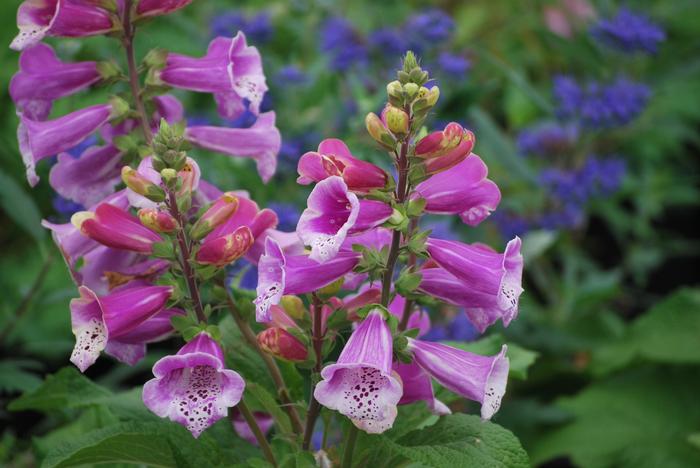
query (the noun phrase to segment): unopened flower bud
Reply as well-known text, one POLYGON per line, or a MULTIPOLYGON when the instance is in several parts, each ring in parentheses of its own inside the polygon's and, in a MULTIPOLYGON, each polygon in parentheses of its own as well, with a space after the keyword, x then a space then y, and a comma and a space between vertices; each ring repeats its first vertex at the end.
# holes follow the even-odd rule
POLYGON ((411 82, 403 86, 403 88, 409 98, 412 99, 415 97, 418 92, 420 88, 417 84, 411 82))
POLYGON ((399 210, 395 209, 393 209, 392 214, 390 217, 387 221, 391 224, 395 226, 398 226, 405 221, 405 217, 399 210))
POLYGON ((403 85, 397 80, 390 82, 387 86, 387 92, 388 96, 393 97, 399 99, 403 97, 403 85))
POLYGON ((294 362, 298 362, 305 361, 308 355, 308 351, 306 347, 303 343, 291 334, 282 328, 277 327, 273 327, 265 330, 257 335, 257 340, 261 349, 270 354, 278 358, 294 362))
POLYGON ((245 254, 253 244, 254 240, 253 234, 248 226, 241 226, 233 232, 224 236, 208 240, 204 242, 198 251, 195 258, 198 263, 214 265, 218 267, 224 267, 245 254))
POLYGON ((396 141, 392 135, 388 131, 381 119, 375 113, 368 113, 365 120, 367 130, 372 138, 383 147, 389 150, 393 150, 396 145, 396 141))
POLYGON ((330 297, 336 295, 340 290, 344 282, 344 278, 341 277, 337 280, 325 286, 317 291, 318 295, 322 297, 330 297))
POLYGON ((182 188, 178 191, 178 195, 185 194, 189 194, 193 192, 199 182, 199 169, 194 167, 189 158, 184 165, 182 169, 177 173, 182 179, 182 188))
POLYGON ((160 174, 164 181, 168 182, 169 181, 173 179, 177 176, 177 171, 171 168, 165 168, 160 171, 160 174))
POLYGON ((437 102, 439 98, 440 94, 440 91, 438 86, 433 86, 429 91, 426 97, 429 106, 434 106, 437 102))
POLYGON ((165 198, 165 193, 162 188, 139 173, 134 169, 128 166, 124 166, 122 169, 121 174, 122 179, 126 186, 134 192, 145 197, 154 202, 162 202, 165 198))
POLYGON ((289 316, 294 319, 301 319, 307 315, 307 311, 304 305, 302 300, 297 296, 290 295, 286 295, 281 298, 280 305, 289 316))
POLYGON ((177 222, 173 216, 166 212, 151 208, 144 208, 138 211, 138 215, 139 219, 143 225, 154 231, 164 233, 173 232, 177 227, 177 222))
POLYGON ((409 115, 403 110, 394 106, 388 105, 385 109, 384 117, 388 127, 391 132, 400 137, 405 136, 409 130, 409 115))
POLYGON ((239 203, 238 199, 234 194, 227 192, 214 202, 195 223, 190 232, 190 236, 195 240, 201 239, 211 232, 213 229, 227 221, 237 210, 239 203))

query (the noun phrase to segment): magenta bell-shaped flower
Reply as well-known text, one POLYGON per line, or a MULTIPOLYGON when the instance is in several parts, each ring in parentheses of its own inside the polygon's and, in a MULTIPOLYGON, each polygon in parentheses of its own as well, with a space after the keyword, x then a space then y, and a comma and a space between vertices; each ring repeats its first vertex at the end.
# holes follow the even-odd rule
POLYGON ((162 358, 152 367, 155 378, 145 383, 143 391, 143 401, 147 408, 160 417, 165 417, 186 427, 196 439, 208 427, 227 415, 228 409, 238 404, 244 391, 245 383, 237 372, 225 368, 223 352, 219 344, 205 332, 201 332, 194 339, 183 346, 176 354, 162 358))
POLYGON ((13 40, 9 48, 16 50, 22 50, 41 41, 46 36, 71 37, 80 37, 104 34, 120 28, 109 11, 102 7, 105 2, 101 0, 25 0, 18 8, 17 16, 18 34, 13 40))
POLYGON ((397 373, 401 380, 403 385, 403 393, 397 405, 405 405, 420 401, 424 401, 429 409, 433 414, 440 415, 451 414, 451 410, 441 401, 435 398, 431 377, 416 363, 405 364, 400 362, 393 363, 393 370, 397 373))
POLYGON ((283 295, 303 294, 320 289, 337 280, 352 270, 359 260, 360 255, 354 252, 342 251, 332 259, 322 265, 305 255, 294 255, 286 256, 277 242, 269 237, 265 240, 265 253, 260 257, 258 265, 258 275, 257 296, 254 302, 256 306, 256 321, 261 322, 267 322, 271 321, 270 306, 278 304, 283 295))
POLYGON ((24 114, 34 120, 44 120, 50 113, 53 101, 59 98, 73 94, 92 85, 100 80, 101 76, 94 61, 89 61, 73 63, 64 63, 59 60, 51 46, 44 44, 38 44, 30 48, 25 49, 21 54, 19 60, 19 70, 12 78, 9 88, 10 95, 16 106, 19 114, 24 114))
POLYGON ((501 352, 494 356, 481 356, 438 343, 423 341, 409 338, 408 348, 414 357, 416 363, 443 386, 456 393, 466 398, 481 403, 481 417, 485 420, 489 419, 499 410, 502 397, 505 393, 509 368, 509 361, 506 356, 507 346, 503 345, 501 352))
POLYGON ((163 309, 173 290, 171 286, 139 286, 128 288, 100 297, 87 287, 79 287, 80 298, 73 299, 70 304, 72 328, 76 341, 70 360, 83 372, 93 364, 111 340, 124 336, 163 309))
POLYGON ((392 208, 384 203, 372 200, 359 200, 355 194, 349 191, 347 186, 341 177, 333 176, 318 183, 309 196, 307 204, 308 208, 302 213, 297 226, 297 233, 304 243, 311 246, 310 258, 322 264, 337 254, 346 238, 349 234, 358 233, 377 226, 387 220, 392 215, 392 208))
POLYGON ((450 169, 464 160, 471 152, 475 143, 475 138, 473 133, 453 121, 447 125, 443 131, 439 131, 433 132, 426 136, 418 142, 415 148, 415 155, 423 160, 425 168, 427 174, 435 174, 450 169))
POLYGON ((225 118, 234 119, 248 109, 255 115, 259 114, 261 103, 267 88, 260 54, 255 47, 247 45, 244 33, 240 32, 233 38, 218 37, 211 42, 205 56, 201 58, 194 58, 178 54, 169 53, 166 59, 165 67, 156 74, 163 83, 174 87, 201 92, 213 93, 217 102, 220 115, 225 118))
POLYGON ((128 108, 125 102, 118 98, 114 98, 110 104, 97 105, 76 111, 54 120, 42 121, 32 120, 25 115, 21 115, 18 130, 19 147, 26 170, 28 182, 33 186, 39 181, 35 171, 36 164, 41 160, 72 148, 78 145, 110 120, 123 114, 128 108))
POLYGON ((462 162, 443 172, 434 175, 416 186, 415 193, 427 201, 425 208, 426 212, 438 214, 458 214, 463 222, 471 226, 476 226, 493 212, 500 202, 501 194, 496 184, 487 178, 488 172, 487 167, 479 157, 472 153, 462 162))
POLYGON ((236 157, 252 158, 256 161, 258 172, 264 182, 268 182, 275 172, 277 164, 277 158, 281 145, 281 135, 275 125, 275 112, 267 112, 260 115, 254 124, 249 128, 230 128, 210 126, 196 126, 188 127, 185 133, 187 140, 194 145, 202 148, 236 157))
POLYGON ((140 0, 137 2, 136 13, 138 18, 150 17, 169 14, 190 4, 193 0, 140 0))
POLYGON ((506 327, 517 316, 519 297, 523 291, 522 284, 523 259, 520 252, 521 240, 517 237, 508 243, 504 253, 497 253, 482 245, 468 245, 460 242, 435 239, 428 239, 427 248, 430 257, 442 268, 425 268, 421 270, 422 278, 419 288, 426 293, 452 304, 464 307, 471 322, 483 333, 487 327, 501 319, 506 327))
POLYGON ((360 194, 365 194, 374 189, 385 188, 388 177, 385 171, 371 163, 357 159, 353 156, 345 143, 338 139, 326 139, 319 144, 318 151, 305 153, 299 160, 298 165, 299 176, 297 180, 299 184, 307 185, 314 182, 319 182, 329 177, 336 176, 342 177, 350 190, 360 194))
POLYGON ((391 332, 380 309, 373 309, 350 337, 336 363, 324 367, 321 374, 323 380, 318 383, 314 391, 314 397, 324 406, 337 411, 351 419, 355 426, 368 433, 381 433, 391 428, 397 414, 397 405, 403 392, 401 382, 392 371, 392 360, 393 344, 391 332))

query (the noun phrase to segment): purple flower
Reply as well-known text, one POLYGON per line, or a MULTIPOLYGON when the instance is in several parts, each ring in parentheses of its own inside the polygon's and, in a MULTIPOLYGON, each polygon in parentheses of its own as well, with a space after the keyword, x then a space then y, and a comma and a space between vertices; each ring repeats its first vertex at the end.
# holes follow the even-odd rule
POLYGON ((283 295, 308 293, 319 289, 339 279, 352 270, 359 260, 360 255, 350 251, 342 251, 322 265, 305 255, 286 255, 278 242, 271 237, 267 237, 265 241, 265 252, 259 259, 258 268, 257 298, 253 301, 256 306, 256 321, 268 323, 271 319, 269 310, 271 306, 279 303, 283 295))
POLYGON ((64 198, 57 194, 52 201, 52 205, 54 209, 59 215, 70 218, 70 216, 76 212, 84 210, 85 208, 84 206, 71 200, 64 198))
POLYGON ((394 362, 393 368, 400 378, 403 386, 403 392, 401 398, 398 403, 400 405, 410 404, 419 401, 425 401, 429 409, 433 414, 440 415, 451 414, 451 410, 442 402, 435 398, 431 378, 416 362, 408 364, 394 362))
POLYGON ((666 37, 664 30, 645 16, 631 11, 622 7, 614 17, 600 20, 591 30, 592 36, 605 44, 622 51, 627 52, 641 51, 653 54, 657 52, 659 43, 664 41, 666 37))
POLYGON ((256 161, 258 172, 264 182, 269 181, 276 169, 277 162, 276 158, 281 146, 281 135, 275 125, 275 112, 267 112, 260 115, 252 127, 243 129, 208 126, 192 126, 187 128, 186 137, 193 145, 232 156, 252 158, 256 161))
MULTIPOLYGON (((258 445, 258 441, 255 436, 255 435, 245 419, 238 409, 234 408, 232 411, 232 423, 235 433, 240 437, 252 444, 258 445)), ((274 419, 267 413, 259 411, 253 412, 253 415, 257 424, 264 435, 270 432, 274 425, 274 419)))
POLYGON ((10 46, 13 50, 22 50, 39 42, 46 36, 71 37, 80 37, 104 34, 119 28, 118 24, 113 24, 113 18, 110 12, 100 6, 100 2, 96 0, 25 0, 19 7, 17 13, 17 24, 20 32, 13 40, 10 46))
POLYGON ((381 28, 371 33, 369 36, 368 42, 374 50, 386 57, 394 60, 408 49, 408 44, 399 31, 391 28, 381 28))
POLYGON ((238 281, 237 287, 242 289, 255 290, 258 282, 258 272, 257 267, 245 259, 241 259, 226 268, 227 276, 231 281, 238 281))
POLYGON ((136 15, 141 18, 157 16, 171 13, 188 5, 193 0, 139 0, 136 11, 136 15))
POLYGON ((509 368, 509 359, 505 356, 507 348, 504 344, 501 352, 494 356, 481 356, 441 344, 423 341, 409 338, 408 348, 419 366, 442 385, 452 391, 466 398, 481 403, 481 417, 485 420, 489 419, 499 410, 502 397, 505 393, 509 368))
POLYGON ((58 162, 51 170, 49 179, 51 185, 61 196, 86 206, 94 205, 112 193, 117 185, 121 182, 120 171, 122 154, 117 148, 111 145, 104 146, 94 146, 84 151, 77 159, 66 153, 58 154, 58 162))
POLYGON ((460 55, 447 52, 442 52, 438 57, 438 65, 440 69, 452 78, 459 79, 465 78, 468 71, 471 67, 470 61, 466 58, 460 55))
POLYGON ((423 268, 420 289, 424 292, 451 304, 464 307, 471 322, 483 333, 487 327, 501 319, 506 327, 517 316, 519 296, 523 291, 521 284, 522 278, 523 259, 520 253, 521 241, 517 236, 507 244, 504 254, 500 254, 483 245, 477 244, 470 245, 455 241, 448 241, 430 238, 427 243, 427 249, 431 259, 438 264, 441 268, 423 268))
POLYGON ((443 214, 459 214, 463 222, 471 226, 476 226, 493 212, 500 202, 501 194, 496 184, 487 178, 488 169, 480 157, 472 153, 463 161, 447 170, 434 175, 416 186, 416 194, 427 201, 425 209, 428 213, 443 214))
POLYGON ((53 101, 59 98, 73 94, 92 85, 100 80, 101 76, 97 69, 97 63, 93 61, 70 63, 64 63, 59 60, 51 47, 44 44, 38 44, 22 51, 19 61, 19 70, 12 78, 9 89, 10 94, 19 112, 25 114, 33 120, 44 120, 50 113, 53 101))
POLYGON ((283 86, 304 84, 308 81, 308 77, 300 68, 295 65, 288 65, 283 67, 277 72, 276 77, 276 81, 279 85, 283 86))
POLYGON ((247 45, 245 35, 240 32, 233 38, 218 37, 210 42, 206 55, 200 59, 173 53, 168 54, 165 67, 157 73, 158 79, 167 85, 199 92, 213 93, 218 105, 219 114, 224 118, 234 119, 249 108, 256 116, 260 111, 260 106, 264 95, 267 90, 266 82, 262 67, 262 60, 257 49, 247 45))
POLYGON ((270 203, 267 207, 276 213, 278 217, 278 223, 277 228, 283 231, 291 231, 295 230, 300 214, 299 208, 295 205, 290 203, 270 203))
POLYGON ((323 406, 338 411, 349 418, 356 427, 368 433, 381 433, 391 428, 397 414, 396 407, 403 393, 401 381, 392 374, 392 355, 393 349, 391 332, 380 310, 373 309, 349 338, 336 363, 324 367, 321 373, 322 381, 318 383, 314 391, 314 396, 323 406))
POLYGON ((111 119, 118 117, 123 113, 122 101, 116 100, 111 104, 95 105, 66 115, 53 120, 41 121, 33 120, 24 115, 20 116, 20 123, 17 131, 20 150, 26 169, 27 178, 31 186, 37 185, 39 179, 35 171, 35 166, 40 160, 70 149, 79 144, 104 125, 111 119))
POLYGON ((76 341, 70 360, 83 372, 94 363, 110 341, 125 335, 162 310, 173 291, 171 286, 139 286, 128 288, 100 297, 87 287, 81 285, 79 289, 80 298, 73 299, 70 304, 72 328, 76 341))
POLYGON ((261 44, 266 42, 271 38, 273 31, 269 13, 265 12, 261 12, 252 18, 247 18, 242 14, 238 12, 227 12, 229 13, 219 14, 212 19, 211 24, 212 36, 231 36, 241 31, 255 43, 261 44))
POLYGON ((546 122, 532 127, 527 128, 519 133, 517 142, 520 153, 526 155, 532 155, 545 157, 569 154, 578 142, 579 133, 577 125, 571 124, 561 124, 553 122, 546 122))
POLYGON ((509 239, 518 236, 522 236, 531 228, 530 223, 527 219, 514 213, 510 213, 502 210, 495 212, 492 218, 501 234, 504 238, 509 239))
POLYGON ((326 20, 321 27, 320 36, 320 47, 322 51, 329 55, 331 61, 330 65, 333 70, 340 71, 345 71, 356 65, 365 65, 368 60, 368 53, 362 39, 349 21, 343 18, 337 17, 333 17, 326 20))
POLYGON ((413 15, 408 20, 404 28, 407 33, 420 39, 423 45, 428 46, 432 46, 445 41, 451 36, 455 26, 453 19, 444 11, 437 9, 429 9, 413 15))
POLYGON ((334 257, 349 234, 362 232, 377 226, 387 220, 392 215, 392 207, 381 202, 372 200, 359 200, 356 194, 349 191, 347 186, 340 176, 332 176, 318 183, 312 191, 308 199, 308 206, 301 215, 297 227, 297 233, 302 241, 307 245, 311 246, 311 253, 310 258, 320 263, 324 263, 334 257))
POLYGON ((205 332, 202 332, 191 341, 183 346, 176 355, 167 356, 159 360, 153 367, 154 379, 145 383, 143 391, 143 401, 147 408, 160 417, 165 417, 186 427, 196 439, 208 427, 227 415, 228 408, 235 406, 241 399, 245 384, 240 375, 234 371, 225 368, 223 352, 219 344, 205 332))

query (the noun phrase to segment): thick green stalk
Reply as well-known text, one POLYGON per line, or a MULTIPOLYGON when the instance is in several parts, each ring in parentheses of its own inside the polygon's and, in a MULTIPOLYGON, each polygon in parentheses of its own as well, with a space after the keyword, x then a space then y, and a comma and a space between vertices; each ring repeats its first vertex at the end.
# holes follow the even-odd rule
POLYGON ((237 406, 253 433, 267 461, 277 468, 278 465, 268 441, 257 423, 254 415, 242 399, 237 406))

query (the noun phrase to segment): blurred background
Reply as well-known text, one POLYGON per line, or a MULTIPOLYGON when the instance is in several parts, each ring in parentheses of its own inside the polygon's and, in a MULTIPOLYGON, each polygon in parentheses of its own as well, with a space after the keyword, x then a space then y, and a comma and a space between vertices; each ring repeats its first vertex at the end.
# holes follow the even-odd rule
MULTIPOLYGON (((476 148, 504 195, 499 209, 476 229, 445 217, 426 220, 435 237, 485 243, 498 248, 515 235, 523 236, 526 265, 520 317, 507 329, 488 330, 493 345, 503 341, 523 348, 524 372, 514 376, 496 421, 519 436, 536 467, 700 467, 700 291, 698 281, 700 199, 698 189, 700 174, 700 5, 694 0, 617 2, 600 0, 400 1, 248 1, 200 0, 176 14, 156 19, 136 36, 140 56, 156 45, 184 54, 202 55, 212 37, 243 31, 262 54, 270 90, 262 109, 275 111, 283 140, 276 177, 263 186, 252 161, 199 152, 195 153, 206 177, 224 190, 247 189, 259 203, 279 213, 281 230, 293 230, 310 189, 295 184, 297 158, 329 136, 345 139, 354 154, 388 168, 389 162, 364 131, 364 115, 382 110, 386 83, 392 80, 403 51, 415 50, 442 93, 431 126, 435 130, 454 120, 475 132, 476 148)), ((47 183, 51 160, 39 164, 40 184, 32 191, 26 181, 16 139, 17 118, 6 88, 17 69, 17 52, 0 47, 0 307, 0 425, 0 465, 35 466, 54 441, 72 433, 65 416, 46 416, 36 411, 9 412, 5 405, 67 364, 73 343, 67 302, 77 293, 41 219, 65 222, 82 207, 55 194, 47 183)), ((133 369, 104 358, 88 374, 99 383, 118 390, 142 383, 162 351, 157 350, 133 369)), ((122 59, 115 42, 104 37, 85 40, 48 40, 65 60, 122 59)), ((431 339, 464 342, 480 338, 460 310, 442 310, 435 314, 431 339)), ((255 119, 246 115, 234 122, 221 122, 208 95, 177 93, 186 103, 188 121, 246 127, 255 119)), ((0 2, 0 44, 8 45, 16 32, 15 13, 20 0, 0 2)), ((82 93, 58 101, 55 116, 100 101, 106 93, 82 93)), ((242 286, 256 284, 254 267, 239 264, 242 286)))

